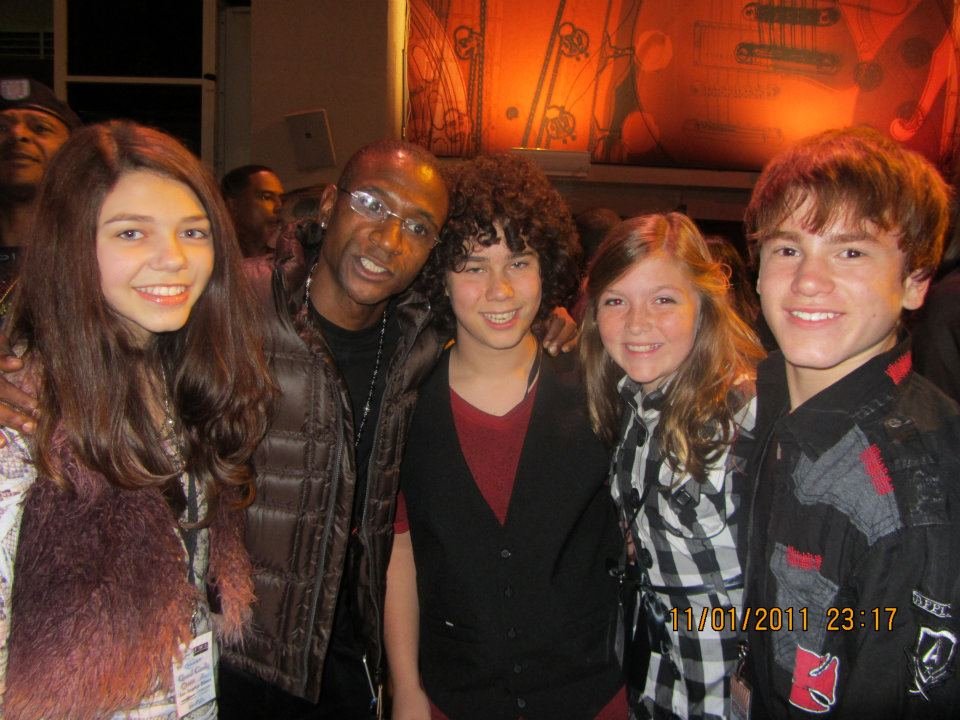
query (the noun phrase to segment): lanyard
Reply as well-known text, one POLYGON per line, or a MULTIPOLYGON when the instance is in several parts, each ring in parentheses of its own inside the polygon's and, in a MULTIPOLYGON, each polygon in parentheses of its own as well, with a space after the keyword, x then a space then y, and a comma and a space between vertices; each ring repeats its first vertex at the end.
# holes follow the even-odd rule
POLYGON ((199 519, 198 487, 192 473, 185 473, 186 479, 186 523, 192 527, 184 527, 182 521, 179 525, 178 529, 188 556, 187 575, 190 585, 196 585, 196 577, 194 564, 197 548, 199 529, 195 526, 199 519))

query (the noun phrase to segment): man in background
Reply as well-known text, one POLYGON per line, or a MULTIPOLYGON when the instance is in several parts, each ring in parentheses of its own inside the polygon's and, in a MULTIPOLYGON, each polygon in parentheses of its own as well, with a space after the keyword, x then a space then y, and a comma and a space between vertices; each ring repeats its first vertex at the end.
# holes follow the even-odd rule
POLYGON ((275 248, 281 225, 282 196, 285 190, 274 170, 262 165, 245 165, 231 170, 221 180, 221 190, 233 220, 239 244, 245 257, 255 257, 268 254, 275 248))
POLYGON ((33 207, 37 189, 51 159, 73 130, 81 124, 79 117, 46 86, 31 78, 0 78, 0 316, 6 313, 7 297, 13 285, 19 248, 25 244, 31 222, 33 207))

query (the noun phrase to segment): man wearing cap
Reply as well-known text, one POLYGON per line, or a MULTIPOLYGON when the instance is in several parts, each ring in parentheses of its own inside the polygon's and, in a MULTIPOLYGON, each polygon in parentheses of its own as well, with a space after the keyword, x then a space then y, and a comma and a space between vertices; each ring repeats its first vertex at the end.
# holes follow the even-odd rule
POLYGON ((0 315, 5 313, 8 295, 13 282, 18 247, 25 243, 35 194, 49 161, 68 137, 71 131, 81 124, 77 115, 46 86, 30 78, 1 78, 0 83, 0 315))

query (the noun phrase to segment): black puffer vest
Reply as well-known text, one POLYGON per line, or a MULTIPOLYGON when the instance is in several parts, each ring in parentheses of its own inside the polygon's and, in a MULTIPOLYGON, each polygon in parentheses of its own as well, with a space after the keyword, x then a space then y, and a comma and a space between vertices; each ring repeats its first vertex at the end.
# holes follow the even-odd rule
MULTIPOLYGON (((318 700, 324 659, 328 646, 350 529, 355 482, 354 433, 347 387, 321 334, 307 321, 301 274, 253 263, 247 269, 266 310, 265 349, 281 392, 270 427, 255 456, 258 497, 247 513, 246 543, 255 566, 254 627, 243 648, 227 654, 228 664, 314 703, 318 700), (290 284, 283 277, 299 277, 290 284)), ((409 290, 398 300, 392 321, 400 322, 401 336, 390 364, 368 472, 367 496, 358 540, 362 550, 357 587, 361 635, 370 666, 379 681, 382 665, 382 612, 400 460, 419 385, 435 364, 442 345, 428 321, 430 305, 419 295, 409 290)))

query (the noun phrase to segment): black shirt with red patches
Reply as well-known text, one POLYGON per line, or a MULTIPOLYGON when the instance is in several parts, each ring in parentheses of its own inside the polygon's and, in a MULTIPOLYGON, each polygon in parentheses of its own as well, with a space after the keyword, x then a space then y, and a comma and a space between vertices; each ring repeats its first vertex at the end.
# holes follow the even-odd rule
POLYGON ((740 543, 746 571, 747 593, 742 619, 749 625, 749 668, 753 683, 754 719, 822 717, 874 719, 955 717, 960 701, 957 657, 960 632, 960 415, 957 405, 911 369, 908 340, 879 355, 789 413, 783 356, 776 352, 758 368, 758 420, 751 472, 754 482, 751 506, 740 543))

